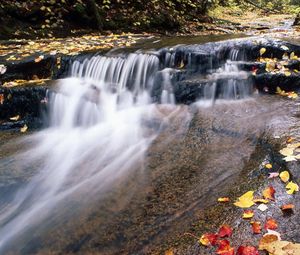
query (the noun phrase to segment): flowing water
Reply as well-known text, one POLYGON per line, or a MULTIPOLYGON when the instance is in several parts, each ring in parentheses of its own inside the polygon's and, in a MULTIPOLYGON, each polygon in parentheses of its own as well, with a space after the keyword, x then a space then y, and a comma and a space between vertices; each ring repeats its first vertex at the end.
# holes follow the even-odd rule
POLYGON ((221 60, 219 54, 223 49, 218 43, 208 56, 205 50, 182 51, 180 47, 153 51, 118 54, 97 55, 89 58, 74 61, 70 67, 70 78, 61 80, 58 88, 49 92, 50 124, 48 128, 27 137, 17 144, 27 148, 1 165, 1 169, 14 165, 21 172, 30 172, 32 177, 11 197, 2 202, 0 209, 0 254, 10 250, 26 254, 34 253, 38 249, 54 246, 55 251, 62 249, 66 252, 79 252, 86 242, 93 243, 85 250, 97 249, 106 254, 117 254, 131 241, 138 250, 150 242, 144 239, 147 233, 154 238, 161 231, 152 229, 171 222, 193 205, 197 205, 210 188, 234 179, 232 170, 227 172, 224 168, 235 168, 235 172, 240 171, 255 149, 256 141, 253 137, 260 137, 264 131, 266 118, 272 120, 273 115, 269 118, 271 106, 265 103, 263 108, 252 98, 254 90, 248 72, 239 69, 238 64, 245 56, 237 49, 226 46, 228 54, 221 60), (176 86, 181 82, 187 87, 196 82, 199 86, 192 106, 182 105, 181 91, 176 86), (69 235, 72 241, 66 241, 66 248, 59 248, 59 235, 69 235), (178 199, 175 205, 163 204, 171 199, 178 199), (146 207, 138 203, 139 199, 147 200, 146 207), (136 225, 141 225, 142 233, 138 236, 136 225), (90 230, 98 236, 97 241, 89 234, 90 230), (210 177, 204 168, 214 172, 210 177), (78 229, 68 232, 67 226, 78 229), (225 130, 234 130, 232 136, 225 130), (250 124, 256 118, 257 123, 250 124), (126 229, 132 230, 128 235, 126 229), (174 192, 167 191, 174 188, 174 192), (156 211, 151 210, 156 206, 156 211))

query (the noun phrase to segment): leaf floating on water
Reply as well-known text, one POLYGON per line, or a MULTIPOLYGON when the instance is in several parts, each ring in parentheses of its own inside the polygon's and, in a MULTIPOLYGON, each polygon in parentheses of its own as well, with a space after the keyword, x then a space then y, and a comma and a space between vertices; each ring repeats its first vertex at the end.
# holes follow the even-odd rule
POLYGON ((261 48, 260 50, 260 54, 261 56, 266 52, 266 48, 261 48))
POLYGON ((219 199, 218 197, 218 202, 229 202, 230 200, 230 198, 226 197, 220 197, 219 199))
POLYGON ((13 121, 17 121, 21 118, 20 117, 18 114, 17 116, 12 117, 9 119, 13 121))
POLYGON ((290 182, 286 185, 287 193, 290 194, 294 194, 294 193, 299 191, 299 186, 295 183, 291 181, 292 182, 290 182))
POLYGON ((254 205, 253 197, 254 193, 254 191, 249 191, 245 193, 245 194, 238 198, 238 201, 234 203, 235 206, 243 208, 248 208, 254 205))
POLYGON ((281 172, 279 176, 282 181, 286 183, 287 182, 289 181, 290 177, 290 175, 288 171, 285 171, 281 172))
POLYGON ((28 128, 29 127, 25 124, 20 130, 21 133, 23 133, 27 132, 28 128))
POLYGON ((278 228, 278 224, 276 220, 272 218, 268 218, 266 222, 264 227, 267 231, 268 229, 271 230, 276 230, 278 228))
POLYGON ((271 186, 267 188, 263 191, 263 195, 265 199, 274 200, 275 200, 275 195, 274 197, 275 193, 275 189, 271 186))

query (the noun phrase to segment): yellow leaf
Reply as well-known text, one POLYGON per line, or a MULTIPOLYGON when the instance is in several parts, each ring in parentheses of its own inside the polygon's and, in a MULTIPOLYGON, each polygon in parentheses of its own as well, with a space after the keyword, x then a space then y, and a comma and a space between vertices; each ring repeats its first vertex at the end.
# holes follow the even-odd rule
POLYGON ((299 186, 295 183, 291 181, 292 182, 290 182, 286 185, 287 193, 290 194, 294 194, 294 193, 299 191, 299 186))
POLYGON ((288 156, 292 156, 294 152, 294 148, 290 148, 286 147, 287 148, 283 148, 283 149, 279 151, 282 155, 288 157, 288 156))
POLYGON ((261 48, 260 50, 260 54, 261 56, 266 52, 266 48, 261 48))
POLYGON ((286 71, 285 70, 284 75, 288 77, 289 76, 291 76, 291 72, 290 71, 286 71))
POLYGON ((22 133, 25 133, 27 131, 28 127, 26 124, 20 129, 21 134, 22 133))
POLYGON ((238 201, 234 203, 235 206, 243 208, 248 208, 254 205, 253 197, 254 193, 254 191, 249 191, 245 193, 245 194, 238 198, 238 201))
POLYGON ((269 163, 265 165, 265 168, 270 169, 272 169, 272 164, 269 163))
POLYGON ((231 200, 227 197, 220 197, 219 199, 218 197, 218 202, 228 202, 231 200))
POLYGON ((254 212, 251 210, 247 210, 245 211, 244 212, 242 218, 245 219, 249 219, 253 217, 254 216, 254 212))
POLYGON ((281 172, 279 176, 282 181, 284 182, 288 182, 290 178, 290 175, 288 171, 284 171, 282 172, 281 172))
POLYGON ((10 120, 15 121, 19 120, 20 118, 20 116, 18 114, 17 116, 11 117, 10 120))

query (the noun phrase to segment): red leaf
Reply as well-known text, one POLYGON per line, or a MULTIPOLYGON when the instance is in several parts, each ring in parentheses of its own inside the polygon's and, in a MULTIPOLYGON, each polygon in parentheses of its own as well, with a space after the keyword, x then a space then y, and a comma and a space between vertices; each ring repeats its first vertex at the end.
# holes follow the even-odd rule
POLYGON ((234 248, 230 246, 230 242, 227 240, 220 240, 216 243, 218 244, 218 248, 216 252, 219 255, 234 255, 234 248))
POLYGON ((203 234, 199 240, 200 243, 205 246, 214 245, 212 246, 216 245, 218 237, 218 235, 217 234, 205 233, 207 234, 203 234))
POLYGON ((259 253, 257 249, 258 248, 256 248, 252 246, 240 246, 237 251, 237 254, 235 255, 259 255, 259 253))
POLYGON ((270 220, 269 218, 265 224, 264 228, 266 229, 275 230, 278 228, 278 225, 276 220, 272 218, 270 218, 270 220))
POLYGON ((221 226, 218 233, 219 237, 223 238, 224 237, 229 237, 231 236, 233 231, 231 227, 230 226, 225 224, 226 225, 221 226))
POLYGON ((261 223, 257 221, 253 222, 252 223, 252 228, 253 234, 260 234, 261 232, 261 223))

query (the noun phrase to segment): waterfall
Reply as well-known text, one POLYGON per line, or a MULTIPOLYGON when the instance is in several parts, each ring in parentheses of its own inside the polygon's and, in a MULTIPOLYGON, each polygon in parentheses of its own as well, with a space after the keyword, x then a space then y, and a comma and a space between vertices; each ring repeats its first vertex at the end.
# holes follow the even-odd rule
MULTIPOLYGON (((193 54, 189 52, 183 53, 175 49, 166 53, 164 59, 159 51, 154 54, 133 53, 116 56, 94 56, 81 61, 75 60, 70 69, 70 78, 61 80, 58 88, 49 93, 50 127, 30 136, 22 142, 29 145, 29 149, 14 158, 23 170, 34 168, 36 173, 29 183, 16 192, 15 197, 11 204, 0 207, 0 253, 12 248, 21 249, 22 247, 14 247, 14 241, 35 228, 69 197, 83 194, 87 197, 94 197, 104 194, 120 181, 137 172, 143 172, 145 153, 154 139, 158 136, 161 127, 169 122, 169 117, 177 114, 181 106, 175 104, 184 88, 184 82, 194 82, 195 86, 200 88, 195 95, 196 100, 214 100, 218 98, 231 99, 243 98, 251 94, 249 87, 245 82, 247 78, 247 73, 240 71, 235 60, 239 54, 236 50, 231 56, 232 60, 218 66, 213 62, 217 54, 204 55, 203 51, 193 54), (155 128, 146 124, 156 122, 160 123, 155 128)), ((194 91, 191 84, 186 91, 194 91)))

